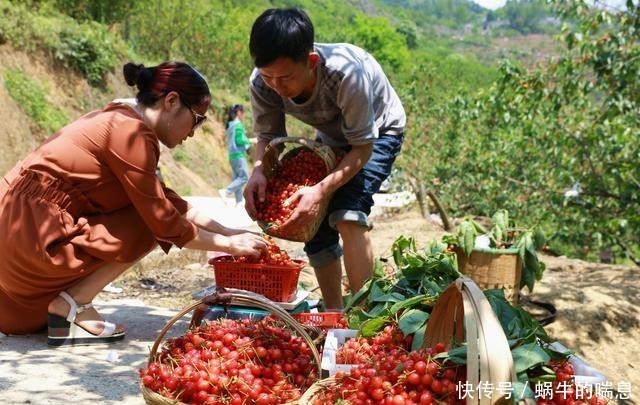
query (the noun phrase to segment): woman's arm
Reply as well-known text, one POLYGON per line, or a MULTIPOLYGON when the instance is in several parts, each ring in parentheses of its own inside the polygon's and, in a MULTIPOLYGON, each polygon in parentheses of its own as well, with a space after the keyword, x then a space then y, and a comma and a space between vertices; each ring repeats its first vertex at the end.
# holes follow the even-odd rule
POLYGON ((207 216, 203 214, 193 206, 189 205, 189 208, 185 215, 186 218, 200 229, 208 232, 228 236, 235 235, 247 232, 245 230, 227 227, 207 216))

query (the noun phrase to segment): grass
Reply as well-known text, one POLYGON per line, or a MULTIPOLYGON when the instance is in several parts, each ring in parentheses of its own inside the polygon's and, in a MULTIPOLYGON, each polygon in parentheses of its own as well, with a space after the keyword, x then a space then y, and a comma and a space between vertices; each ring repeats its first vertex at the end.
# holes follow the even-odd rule
POLYGON ((8 93, 33 121, 43 130, 47 133, 52 133, 57 131, 69 121, 69 118, 65 112, 48 102, 49 91, 46 85, 30 78, 18 69, 6 69, 3 76, 4 80, 4 84, 8 93))

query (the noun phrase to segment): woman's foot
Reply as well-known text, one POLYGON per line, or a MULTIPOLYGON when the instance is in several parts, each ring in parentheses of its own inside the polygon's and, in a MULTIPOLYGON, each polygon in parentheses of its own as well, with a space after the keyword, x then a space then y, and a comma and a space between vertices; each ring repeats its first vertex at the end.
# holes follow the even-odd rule
MULTIPOLYGON (((105 319, 92 307, 88 307, 76 315, 75 323, 87 331, 95 335, 100 335, 105 327, 105 319)), ((51 314, 60 316, 64 318, 68 316, 70 310, 70 306, 61 296, 57 296, 51 302, 48 307, 48 312, 51 314)), ((114 334, 123 333, 127 328, 122 324, 117 324, 114 334)))

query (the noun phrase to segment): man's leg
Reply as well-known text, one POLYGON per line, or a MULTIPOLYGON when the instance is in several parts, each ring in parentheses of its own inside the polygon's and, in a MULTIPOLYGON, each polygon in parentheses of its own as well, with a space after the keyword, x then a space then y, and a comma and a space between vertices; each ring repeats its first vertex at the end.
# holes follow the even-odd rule
POLYGON ((342 268, 340 258, 338 258, 333 260, 324 266, 320 267, 314 268, 317 280, 322 294, 324 307, 326 311, 340 310, 343 308, 342 295, 342 284, 341 280, 342 276, 342 268))
POLYGON ((335 223, 343 242, 344 260, 345 270, 349 281, 349 285, 352 292, 357 292, 371 276, 373 272, 373 255, 371 241, 368 228, 357 222, 349 221, 342 221, 335 223))

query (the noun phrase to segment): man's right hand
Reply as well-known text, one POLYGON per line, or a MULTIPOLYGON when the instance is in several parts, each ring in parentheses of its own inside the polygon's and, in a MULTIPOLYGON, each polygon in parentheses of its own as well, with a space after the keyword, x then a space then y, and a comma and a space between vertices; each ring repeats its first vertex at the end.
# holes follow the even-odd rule
POLYGON ((267 179, 261 170, 254 170, 250 178, 249 179, 244 191, 245 203, 245 209, 250 217, 255 220, 257 215, 257 210, 256 206, 257 202, 264 202, 266 191, 267 179))

